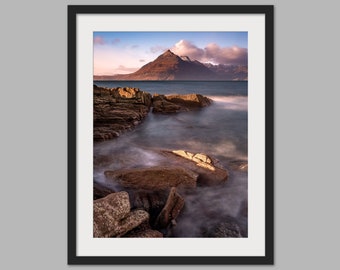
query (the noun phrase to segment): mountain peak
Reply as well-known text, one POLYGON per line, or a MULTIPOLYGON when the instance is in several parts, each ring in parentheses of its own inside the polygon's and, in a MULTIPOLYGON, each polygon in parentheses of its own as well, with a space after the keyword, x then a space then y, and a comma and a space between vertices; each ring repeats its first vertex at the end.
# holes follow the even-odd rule
POLYGON ((162 55, 163 56, 171 56, 176 55, 169 49, 165 51, 162 55))

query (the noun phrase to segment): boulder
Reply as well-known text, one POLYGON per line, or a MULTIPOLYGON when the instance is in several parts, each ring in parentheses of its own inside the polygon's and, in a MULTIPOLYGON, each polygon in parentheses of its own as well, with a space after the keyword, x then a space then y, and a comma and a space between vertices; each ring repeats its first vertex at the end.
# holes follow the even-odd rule
POLYGON ((231 238, 240 238, 242 237, 240 227, 234 222, 230 221, 226 221, 218 224, 205 236, 209 237, 213 237, 220 238, 224 237, 231 238))
POLYGON ((164 150, 160 151, 162 155, 166 157, 167 163, 176 166, 181 166, 194 172, 198 174, 198 178, 197 183, 204 186, 209 186, 221 184, 227 181, 229 174, 227 170, 222 166, 218 160, 207 155, 203 153, 193 153, 183 150, 174 150, 172 151, 164 150))
POLYGON ((160 232, 156 230, 153 230, 148 222, 145 222, 143 223, 129 232, 123 236, 121 237, 128 238, 162 238, 163 236, 164 235, 160 232))
POLYGON ((154 191, 150 190, 130 190, 128 191, 130 196, 130 201, 132 208, 137 209, 142 209, 150 213, 150 221, 156 219, 156 218, 166 203, 169 193, 169 189, 165 189, 167 190, 158 190, 154 191))
POLYGON ((208 106, 212 103, 212 100, 199 94, 186 94, 182 95, 153 95, 153 108, 152 113, 174 113, 193 110, 208 106))
POLYGON ((114 181, 118 183, 122 186, 126 188, 138 189, 151 190, 165 190, 171 187, 179 187, 192 188, 196 187, 196 185, 198 174, 197 174, 190 170, 182 167, 176 166, 155 166, 153 167, 144 168, 128 169, 124 169, 113 171, 105 171, 105 175, 108 180, 114 181))
POLYGON ((149 214, 145 211, 141 210, 137 210, 130 212, 130 206, 129 197, 127 192, 122 191, 122 192, 113 193, 103 198, 93 201, 93 234, 95 238, 104 237, 118 237, 125 234, 142 223, 149 219, 149 214))
POLYGON ((176 219, 182 209, 184 205, 184 200, 177 192, 176 188, 174 186, 170 191, 168 198, 164 207, 158 216, 155 223, 155 227, 161 228, 165 228, 169 226, 172 221, 176 219))
POLYGON ((145 230, 131 233, 123 237, 134 238, 163 238, 163 234, 156 230, 149 229, 145 230))

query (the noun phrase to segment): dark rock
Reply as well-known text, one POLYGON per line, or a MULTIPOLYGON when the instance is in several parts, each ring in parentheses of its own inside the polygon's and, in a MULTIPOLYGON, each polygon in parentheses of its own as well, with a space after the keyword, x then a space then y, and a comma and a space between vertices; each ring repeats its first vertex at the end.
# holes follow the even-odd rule
POLYGON ((164 207, 158 216, 155 223, 155 227, 164 228, 168 227, 170 225, 171 221, 176 219, 182 209, 184 205, 184 200, 177 192, 175 187, 172 187, 170 191, 167 201, 164 207))
POLYGON ((137 210, 130 212, 130 205, 128 193, 122 192, 113 193, 103 198, 93 201, 93 233, 94 237, 118 237, 125 234, 129 231, 141 224, 149 219, 149 214, 142 210, 137 210))
POLYGON ((223 237, 234 238, 238 238, 242 237, 241 232, 239 227, 236 223, 228 222, 225 222, 218 224, 210 234, 209 236, 212 237, 222 238, 223 237))
POLYGON ((198 184, 206 186, 218 185, 227 181, 229 174, 227 170, 222 166, 218 160, 207 155, 202 153, 191 153, 187 151, 181 150, 176 150, 172 151, 161 151, 162 155, 167 158, 167 163, 176 166, 181 166, 192 171, 193 171, 199 175, 198 180, 198 184))
POLYGON ((190 170, 181 167, 169 166, 156 166, 154 167, 145 168, 129 169, 124 169, 113 171, 105 171, 105 175, 108 180, 116 181, 122 186, 126 188, 140 189, 151 190, 165 190, 171 187, 181 187, 192 188, 196 187, 196 183, 198 175, 190 170))
POLYGON ((93 188, 94 200, 96 200, 104 197, 110 194, 115 192, 114 190, 103 185, 97 182, 94 182, 93 188))
POLYGON ((151 94, 141 91, 137 88, 105 88, 94 85, 93 115, 94 127, 94 141, 100 141, 112 139, 119 136, 122 133, 126 131, 131 130, 145 118, 149 111, 151 103, 151 94))
POLYGON ((164 235, 160 232, 156 230, 153 230, 148 222, 143 222, 143 223, 132 230, 123 236, 121 237, 128 238, 162 238, 163 236, 164 235))
POLYGON ((231 217, 227 217, 225 221, 217 224, 208 230, 204 232, 204 236, 207 237, 213 237, 220 238, 224 237, 231 238, 240 238, 242 237, 241 230, 235 219, 231 217))

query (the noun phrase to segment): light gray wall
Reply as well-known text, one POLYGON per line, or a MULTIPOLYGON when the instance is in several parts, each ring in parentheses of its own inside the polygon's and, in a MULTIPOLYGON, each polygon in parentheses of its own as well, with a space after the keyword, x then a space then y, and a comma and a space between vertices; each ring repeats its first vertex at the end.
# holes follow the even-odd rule
MULTIPOLYGON (((0 50, 1 82, 0 114, 2 130, 0 140, 1 174, 0 202, 1 212, 0 233, 1 257, 0 261, 1 269, 67 269, 67 176, 67 4, 139 4, 141 1, 52 1, 33 0, 29 1, 4 1, 0 10, 1 44, 0 50)), ((298 1, 294 0, 276 1, 192 1, 175 0, 163 3, 180 4, 255 4, 275 4, 275 265, 267 268, 274 269, 334 269, 338 265, 339 247, 339 160, 339 84, 339 16, 336 1, 298 1)), ((114 266, 115 269, 142 269, 177 268, 196 269, 198 266, 153 266, 114 266)), ((98 266, 78 266, 77 269, 98 269, 98 266)), ((159 1, 148 0, 143 4, 159 4, 159 1)), ((234 266, 215 266, 214 268, 237 268, 234 266)), ((236 269, 251 269, 251 266, 240 266, 236 269)), ((203 266, 199 269, 210 269, 210 266, 203 266)), ((265 267, 255 266, 260 269, 265 267)))

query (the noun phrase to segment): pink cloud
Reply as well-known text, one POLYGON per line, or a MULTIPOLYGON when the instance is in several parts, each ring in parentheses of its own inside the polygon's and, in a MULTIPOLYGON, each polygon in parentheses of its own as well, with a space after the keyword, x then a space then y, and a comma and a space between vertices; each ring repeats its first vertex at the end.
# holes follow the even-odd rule
POLYGON ((94 41, 93 41, 95 45, 104 45, 105 43, 104 39, 102 39, 104 38, 100 36, 96 36, 95 38, 94 36, 94 41))
POLYGON ((181 40, 174 45, 171 49, 174 53, 180 56, 187 56, 193 60, 197 60, 201 62, 212 62, 216 64, 228 64, 247 65, 248 51, 246 48, 241 48, 236 46, 230 47, 221 47, 215 43, 211 43, 207 45, 204 49, 198 47, 189 41, 185 40, 181 40))
POLYGON ((167 50, 169 48, 163 47, 165 46, 161 46, 157 45, 159 46, 154 46, 150 48, 150 51, 153 53, 163 52, 167 50))
POLYGON ((171 51, 180 56, 187 56, 192 59, 199 60, 199 61, 203 59, 205 54, 204 50, 199 48, 190 42, 185 40, 180 40, 180 41, 176 43, 174 47, 172 47, 171 51))
POLYGON ((127 67, 123 65, 120 65, 114 70, 118 73, 122 74, 135 72, 135 71, 139 69, 136 67, 127 67))
POLYGON ((116 39, 112 40, 112 44, 114 45, 120 42, 121 40, 118 38, 114 38, 116 39))
POLYGON ((221 64, 240 64, 247 65, 248 51, 246 48, 241 48, 236 46, 230 47, 221 47, 214 43, 210 43, 212 44, 208 44, 205 48, 206 58, 213 62, 221 64))

